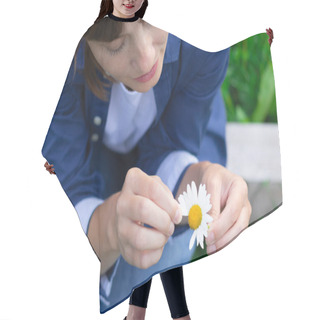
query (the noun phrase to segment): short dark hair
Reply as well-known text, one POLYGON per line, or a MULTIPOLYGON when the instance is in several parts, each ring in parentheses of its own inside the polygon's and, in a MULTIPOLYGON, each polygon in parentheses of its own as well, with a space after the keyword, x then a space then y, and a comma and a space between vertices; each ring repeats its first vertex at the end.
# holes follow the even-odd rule
MULTIPOLYGON (((97 61, 91 50, 89 45, 89 41, 110 42, 119 37, 122 31, 123 23, 125 22, 116 21, 107 17, 105 17, 95 22, 87 31, 83 36, 79 44, 80 45, 82 43, 84 50, 84 67, 83 74, 86 82, 91 91, 99 98, 106 101, 110 98, 106 94, 106 89, 115 81, 112 77, 107 75, 106 73, 97 61)), ((75 73, 76 71, 77 57, 78 47, 76 51, 75 58, 75 73)))

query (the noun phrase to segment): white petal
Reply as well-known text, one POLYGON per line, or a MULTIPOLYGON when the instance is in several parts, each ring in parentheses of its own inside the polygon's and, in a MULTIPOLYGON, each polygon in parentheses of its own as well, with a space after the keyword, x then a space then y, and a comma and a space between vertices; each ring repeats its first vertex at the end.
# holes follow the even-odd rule
POLYGON ((203 250, 204 248, 204 243, 203 239, 204 239, 202 235, 201 238, 200 245, 203 250))
POLYGON ((190 206, 190 208, 195 204, 194 197, 192 193, 192 191, 190 185, 188 185, 187 188, 187 195, 188 203, 190 206))
POLYGON ((189 184, 187 186, 187 194, 188 198, 190 198, 192 194, 191 188, 189 184))
POLYGON ((190 208, 191 208, 193 204, 190 198, 186 196, 184 199, 185 199, 186 209, 188 214, 189 214, 190 208))
POLYGON ((198 199, 200 199, 203 194, 203 189, 204 185, 202 184, 199 185, 198 195, 198 199))
POLYGON ((187 210, 187 209, 184 197, 181 194, 178 199, 178 201, 179 201, 182 212, 183 217, 184 216, 188 216, 189 212, 189 210, 187 210))
POLYGON ((207 223, 204 222, 203 221, 199 227, 201 229, 201 233, 203 236, 206 232, 208 228, 207 223))
POLYGON ((201 196, 204 202, 206 200, 207 192, 206 194, 206 189, 205 185, 201 185, 201 189, 199 189, 199 197, 201 194, 201 196))
POLYGON ((189 250, 191 250, 194 244, 196 236, 196 231, 194 231, 191 237, 189 244, 189 250))
POLYGON ((197 244, 198 246, 200 242, 202 237, 203 237, 202 232, 200 228, 198 228, 197 231, 197 244))
POLYGON ((196 185, 194 181, 192 181, 191 184, 191 188, 194 194, 197 194, 197 190, 196 185))
POLYGON ((203 247, 203 234, 201 229, 199 227, 197 235, 197 245, 201 244, 200 245, 202 249, 203 247))
POLYGON ((198 201, 197 190, 196 185, 194 181, 192 181, 191 186, 192 193, 192 197, 193 203, 198 203, 198 201))
POLYGON ((181 206, 183 202, 184 204, 184 198, 182 194, 180 194, 178 198, 178 202, 179 202, 181 206))

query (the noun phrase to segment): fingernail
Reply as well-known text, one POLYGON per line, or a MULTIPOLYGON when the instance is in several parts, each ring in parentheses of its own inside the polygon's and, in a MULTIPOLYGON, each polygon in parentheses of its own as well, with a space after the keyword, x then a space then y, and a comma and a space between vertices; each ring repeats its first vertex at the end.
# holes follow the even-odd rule
POLYGON ((208 245, 209 243, 209 245, 214 243, 214 238, 215 240, 214 233, 213 231, 209 231, 206 241, 208 245))
POLYGON ((207 246, 207 254, 209 255, 215 252, 216 252, 216 246, 214 245, 209 245, 211 246, 207 246))
POLYGON ((174 230, 175 228, 173 223, 171 223, 169 231, 169 236, 171 236, 174 232, 174 230))
POLYGON ((180 223, 182 219, 182 214, 181 209, 179 206, 175 214, 174 220, 175 224, 179 224, 180 223))

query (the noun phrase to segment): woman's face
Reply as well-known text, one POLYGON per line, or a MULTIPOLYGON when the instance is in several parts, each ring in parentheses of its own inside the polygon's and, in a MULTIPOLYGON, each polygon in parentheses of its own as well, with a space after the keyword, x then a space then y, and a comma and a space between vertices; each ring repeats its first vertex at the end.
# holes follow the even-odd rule
POLYGON ((144 1, 145 0, 113 0, 113 8, 114 6, 113 14, 116 16, 123 18, 129 18, 134 16, 136 12, 140 9, 144 1))
POLYGON ((90 40, 88 42, 90 48, 97 61, 105 72, 117 81, 121 82, 127 87, 135 91, 142 92, 146 92, 156 85, 161 75, 168 34, 164 31, 152 26, 140 19, 134 22, 123 22, 123 28, 121 33, 118 38, 110 42, 105 42, 90 40))

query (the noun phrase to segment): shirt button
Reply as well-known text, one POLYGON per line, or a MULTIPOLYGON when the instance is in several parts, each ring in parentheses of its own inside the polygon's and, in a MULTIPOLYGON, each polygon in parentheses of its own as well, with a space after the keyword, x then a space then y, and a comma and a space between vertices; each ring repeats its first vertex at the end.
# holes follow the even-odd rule
POLYGON ((99 139, 99 135, 95 133, 96 134, 92 134, 91 138, 92 142, 97 142, 99 139))
POLYGON ((102 121, 101 117, 97 116, 96 115, 93 119, 93 123, 97 126, 100 126, 102 122, 102 121))

